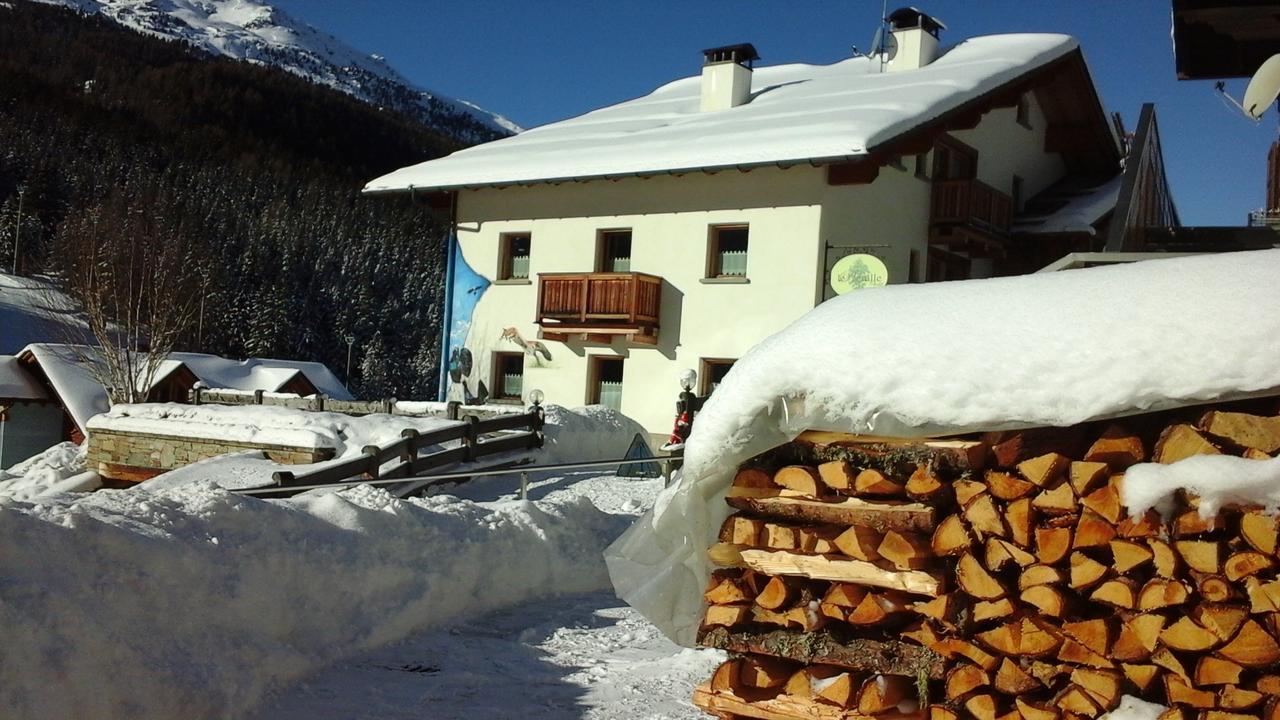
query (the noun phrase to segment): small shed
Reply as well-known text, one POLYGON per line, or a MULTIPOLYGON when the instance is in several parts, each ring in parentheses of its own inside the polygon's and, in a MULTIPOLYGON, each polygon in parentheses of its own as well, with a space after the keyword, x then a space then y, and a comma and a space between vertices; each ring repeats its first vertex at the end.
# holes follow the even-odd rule
POLYGON ((0 356, 0 469, 11 467, 56 444, 62 439, 62 412, 60 406, 43 385, 25 369, 14 356, 0 356))

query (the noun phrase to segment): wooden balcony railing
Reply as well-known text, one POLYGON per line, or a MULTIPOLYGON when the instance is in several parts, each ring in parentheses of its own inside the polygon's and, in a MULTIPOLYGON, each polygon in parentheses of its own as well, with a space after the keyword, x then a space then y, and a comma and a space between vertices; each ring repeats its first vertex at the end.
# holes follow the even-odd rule
POLYGON ((541 273, 538 277, 538 304, 536 321, 542 328, 544 337, 563 341, 570 335, 597 336, 585 338, 599 340, 599 336, 630 335, 635 341, 651 343, 657 340, 662 279, 645 273, 621 272, 617 273, 541 273))
POLYGON ((933 226, 962 226, 985 232, 1000 238, 1006 237, 1010 226, 1012 213, 1012 197, 976 180, 958 180, 938 181, 933 184, 932 197, 931 222, 933 226))

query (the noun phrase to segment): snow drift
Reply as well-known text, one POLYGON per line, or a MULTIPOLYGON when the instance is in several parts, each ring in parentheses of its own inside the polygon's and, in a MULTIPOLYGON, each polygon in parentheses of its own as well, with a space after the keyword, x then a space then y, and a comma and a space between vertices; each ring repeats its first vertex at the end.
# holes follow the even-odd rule
POLYGON ((346 656, 403 638, 413 631, 534 598, 608 588, 600 551, 630 519, 601 513, 586 499, 482 505, 447 496, 403 501, 368 486, 287 501, 265 501, 239 496, 206 482, 166 491, 103 491, 86 496, 65 495, 37 504, 15 502, 0 506, 0 701, 8 717, 227 717, 245 713, 268 692, 346 656))
POLYGON ((699 415, 687 445, 683 478, 607 552, 611 575, 619 594, 677 641, 691 645, 702 613, 701 589, 709 571, 705 553, 729 508, 720 500, 739 462, 812 429, 899 436, 927 436, 1040 426, 1068 426, 1086 421, 1193 404, 1280 392, 1280 286, 1280 249, 1162 260, 1040 275, 860 290, 829 301, 752 349, 733 367, 699 415))

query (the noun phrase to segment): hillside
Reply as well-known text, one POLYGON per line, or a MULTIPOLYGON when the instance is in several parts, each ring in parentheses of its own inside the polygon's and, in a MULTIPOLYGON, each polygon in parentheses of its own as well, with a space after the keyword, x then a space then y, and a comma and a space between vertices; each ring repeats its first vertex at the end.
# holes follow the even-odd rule
POLYGON ((137 229, 179 235, 197 248, 203 284, 208 288, 202 320, 180 348, 234 356, 288 357, 323 361, 340 372, 346 363, 346 335, 355 337, 353 385, 363 395, 429 396, 435 388, 442 231, 423 210, 411 204, 361 199, 356 192, 365 179, 412 161, 437 157, 461 146, 458 140, 425 128, 417 119, 373 106, 277 69, 211 56, 192 47, 133 32, 103 17, 29 2, 0 2, 0 264, 10 267, 20 188, 24 188, 19 268, 24 275, 53 269, 69 244, 110 233, 126 237, 137 229))
POLYGON ((429 126, 470 143, 491 140, 521 130, 508 119, 467 102, 417 88, 387 64, 380 56, 361 53, 334 37, 258 0, 38 0, 108 17, 123 26, 161 38, 181 41, 214 55, 280 68, 323 86, 330 87, 377 106, 392 108, 429 126))

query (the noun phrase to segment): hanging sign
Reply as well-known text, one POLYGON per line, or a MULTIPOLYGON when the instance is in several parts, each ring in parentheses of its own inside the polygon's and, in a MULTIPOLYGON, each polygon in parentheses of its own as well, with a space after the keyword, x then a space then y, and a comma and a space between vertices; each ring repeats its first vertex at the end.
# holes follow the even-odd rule
POLYGON ((884 286, 888 283, 888 270, 883 261, 873 255, 867 254, 852 254, 844 257, 837 261, 832 268, 829 279, 832 289, 838 294, 843 294, 856 289, 884 286))

